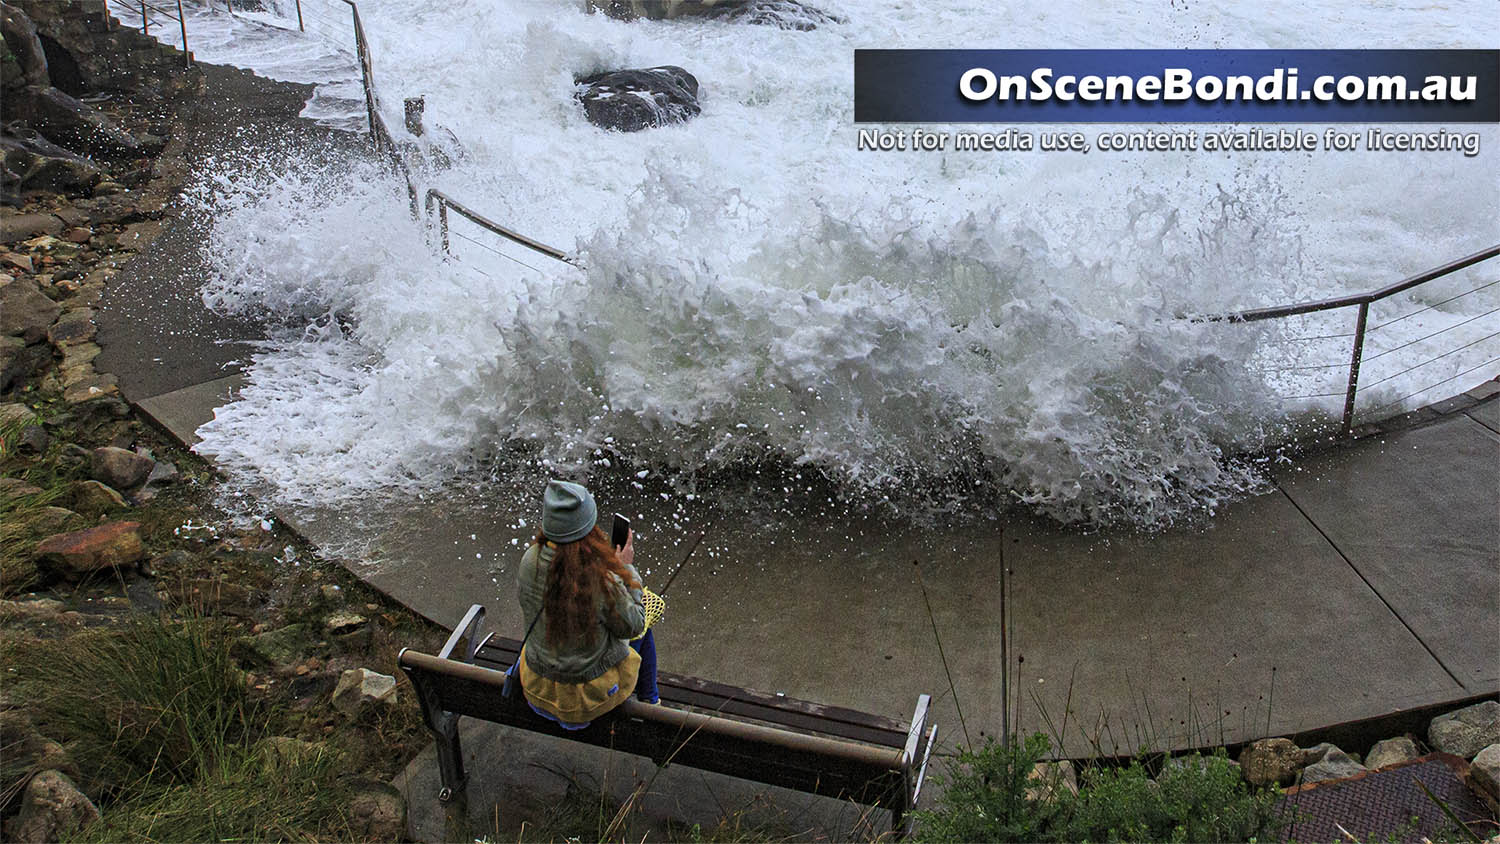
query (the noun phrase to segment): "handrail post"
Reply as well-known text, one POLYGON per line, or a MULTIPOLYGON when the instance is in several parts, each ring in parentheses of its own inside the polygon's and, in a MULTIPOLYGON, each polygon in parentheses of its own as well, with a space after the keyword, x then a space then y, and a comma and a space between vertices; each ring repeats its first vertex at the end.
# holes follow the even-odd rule
POLYGON ((300 0, 296 0, 296 8, 299 26, 299 31, 305 32, 305 28, 303 20, 303 15, 300 0))
POLYGON ((1351 436, 1357 389, 1369 308, 1369 301, 1360 303, 1353 344, 1342 426, 1342 435, 1346 437, 1351 436))
POLYGON ((182 38, 182 47, 184 55, 184 66, 189 68, 192 64, 192 58, 189 52, 188 47, 187 33, 185 21, 185 16, 182 4, 182 0, 177 0, 177 9, 182 38))
POLYGON ((141 0, 142 30, 143 34, 149 35, 149 22, 147 14, 147 10, 145 0, 141 0))

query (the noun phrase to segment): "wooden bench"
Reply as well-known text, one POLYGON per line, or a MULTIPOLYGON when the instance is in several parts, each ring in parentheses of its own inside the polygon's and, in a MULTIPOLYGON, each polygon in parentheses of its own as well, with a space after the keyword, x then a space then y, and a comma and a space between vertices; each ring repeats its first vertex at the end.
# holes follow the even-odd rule
POLYGON ((909 725, 862 712, 738 688, 702 679, 663 672, 659 673, 660 706, 630 699, 586 729, 569 731, 538 715, 523 701, 503 698, 504 672, 518 657, 520 642, 483 634, 484 607, 477 604, 471 607, 437 656, 402 649, 397 661, 413 685, 427 724, 435 738, 442 788, 438 796, 444 803, 463 792, 467 782, 458 739, 458 719, 465 716, 648 757, 657 764, 677 764, 890 810, 891 828, 899 837, 908 831, 908 811, 916 807, 938 728, 928 723, 930 695, 920 695, 909 725))

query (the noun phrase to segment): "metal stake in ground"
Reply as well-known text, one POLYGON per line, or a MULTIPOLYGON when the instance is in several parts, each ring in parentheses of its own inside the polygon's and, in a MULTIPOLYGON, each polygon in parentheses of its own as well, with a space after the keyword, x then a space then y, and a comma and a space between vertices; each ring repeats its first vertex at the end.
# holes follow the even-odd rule
POLYGON ((928 595, 922 575, 919 561, 913 560, 917 573, 918 583, 938 648, 941 661, 948 681, 950 693, 952 693, 956 709, 965 738, 965 742, 972 752, 972 744, 962 712, 958 694, 951 674, 928 595))

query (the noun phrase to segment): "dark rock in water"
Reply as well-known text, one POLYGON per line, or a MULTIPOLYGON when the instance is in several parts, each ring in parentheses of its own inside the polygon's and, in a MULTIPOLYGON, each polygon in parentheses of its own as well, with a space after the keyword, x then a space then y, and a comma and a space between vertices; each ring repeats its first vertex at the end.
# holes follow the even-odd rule
POLYGON ((818 26, 845 22, 841 18, 792 0, 744 0, 744 2, 720 2, 705 10, 702 16, 739 23, 774 26, 785 30, 810 31, 818 26))
POLYGON ((702 111, 697 101, 698 83, 695 77, 684 69, 676 66, 663 66, 642 70, 632 69, 602 73, 578 79, 579 86, 587 86, 577 94, 591 123, 603 128, 631 132, 666 124, 684 122, 702 111))
POLYGON ((843 19, 794 0, 588 0, 589 9, 620 20, 633 20, 637 19, 660 20, 687 17, 706 17, 742 23, 776 26, 783 29, 807 31, 826 24, 842 23, 843 19))

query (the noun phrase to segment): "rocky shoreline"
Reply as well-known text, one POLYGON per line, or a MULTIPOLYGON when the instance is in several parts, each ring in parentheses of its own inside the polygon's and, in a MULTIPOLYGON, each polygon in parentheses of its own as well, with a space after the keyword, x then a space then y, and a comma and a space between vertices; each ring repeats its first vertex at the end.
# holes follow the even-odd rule
MULTIPOLYGON (((198 657, 228 656, 226 703, 247 714, 242 747, 221 748, 213 761, 259 759, 235 777, 263 777, 272 763, 308 774, 314 790, 337 798, 302 816, 281 832, 291 837, 387 841, 405 838, 404 802, 387 783, 429 741, 410 692, 393 668, 400 646, 437 648, 445 633, 382 596, 278 526, 218 508, 214 470, 157 429, 121 399, 115 376, 98 370, 95 315, 111 279, 161 232, 188 171, 179 112, 204 90, 200 70, 184 67, 181 54, 116 24, 98 3, 1 3, 5 26, 4 206, 0 213, 0 639, 5 680, 0 690, 0 816, 6 841, 131 837, 140 819, 154 817, 176 789, 222 787, 209 766, 195 778, 128 777, 87 757, 96 741, 59 706, 70 693, 95 702, 100 713, 129 713, 138 702, 116 693, 132 665, 99 661, 100 653, 132 654, 145 625, 169 642, 194 644, 198 657)), ((158 725, 122 717, 112 742, 129 742, 158 725)), ((241 832, 262 835, 275 824, 262 817, 241 832)))

